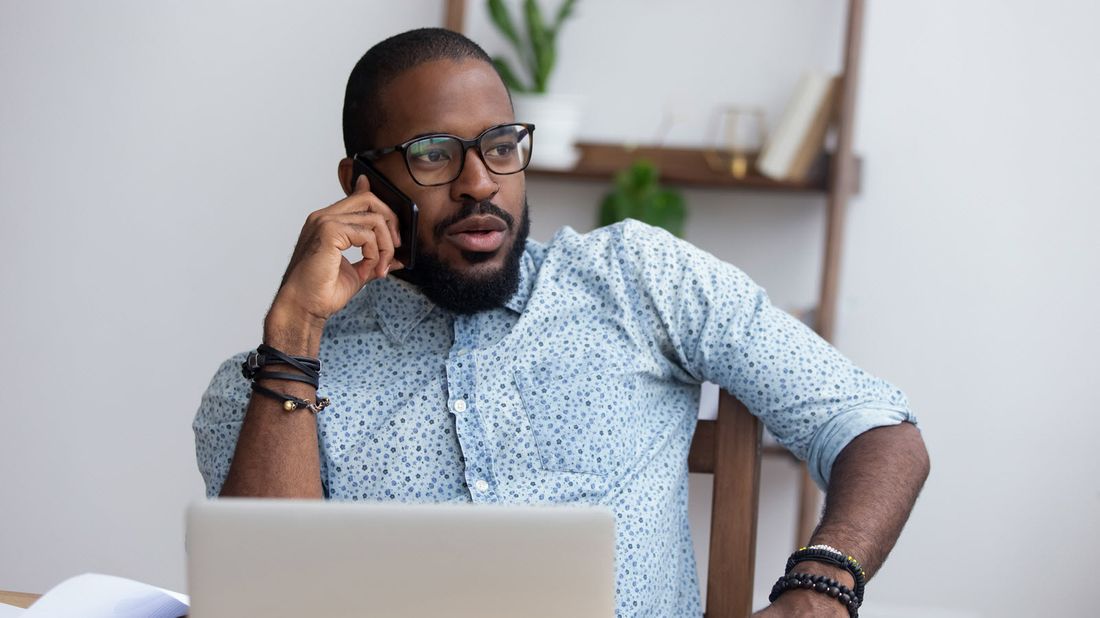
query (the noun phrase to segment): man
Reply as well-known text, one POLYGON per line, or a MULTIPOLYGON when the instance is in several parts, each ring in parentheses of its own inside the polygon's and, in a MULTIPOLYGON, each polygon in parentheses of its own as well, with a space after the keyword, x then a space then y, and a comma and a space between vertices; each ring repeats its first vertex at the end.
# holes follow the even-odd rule
MULTIPOLYGON (((298 378, 257 377, 252 389, 241 371, 243 353, 226 361, 214 377, 194 421, 198 458, 210 495, 321 497, 341 500, 464 501, 495 503, 591 503, 609 506, 617 515, 618 615, 697 616, 701 613, 687 514, 687 454, 695 426, 700 382, 713 381, 736 395, 793 452, 807 461, 817 482, 828 489, 825 516, 812 540, 857 558, 871 576, 892 548, 928 472, 927 454, 901 391, 861 371, 797 321, 777 309, 744 273, 661 231, 632 221, 580 235, 567 228, 545 245, 527 239, 529 220, 523 170, 529 158, 530 132, 516 125, 508 92, 482 49, 462 36, 436 28, 398 34, 367 51, 349 77, 344 110, 345 157, 337 170, 347 198, 309 215, 264 325, 263 343, 282 353, 323 364, 319 389, 309 381, 310 366, 277 365, 278 371, 298 378), (398 219, 355 171, 353 160, 367 160, 420 207, 415 268, 407 272, 393 254, 400 243, 398 219), (341 252, 360 246, 363 259, 352 264, 341 252), (316 414, 322 393, 332 402, 316 414)), ((801 588, 783 593, 760 616, 847 616, 849 610, 825 593, 801 588)), ((814 557, 798 564, 798 572, 831 577, 848 588, 856 587, 856 569, 814 557)))

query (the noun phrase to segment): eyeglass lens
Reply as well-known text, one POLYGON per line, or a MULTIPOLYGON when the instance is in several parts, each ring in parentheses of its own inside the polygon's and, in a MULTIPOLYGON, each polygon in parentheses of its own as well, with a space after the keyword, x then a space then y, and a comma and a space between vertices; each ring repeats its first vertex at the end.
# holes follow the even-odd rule
MULTIPOLYGON (((410 172, 418 183, 425 185, 446 184, 456 179, 461 172, 465 154, 462 142, 456 138, 448 136, 430 136, 410 143, 406 149, 406 159, 410 172)), ((532 141, 530 131, 521 124, 499 126, 482 135, 477 146, 484 162, 490 171, 499 174, 509 174, 518 172, 525 168, 530 159, 532 141)))

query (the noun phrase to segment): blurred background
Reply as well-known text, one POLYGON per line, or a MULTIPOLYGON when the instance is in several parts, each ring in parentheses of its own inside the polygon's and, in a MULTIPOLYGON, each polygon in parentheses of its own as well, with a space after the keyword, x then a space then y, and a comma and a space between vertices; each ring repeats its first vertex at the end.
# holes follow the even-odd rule
MULTIPOLYGON (((42 592, 71 575, 96 570, 184 591, 183 508, 203 494, 189 423, 219 362, 259 343, 261 325, 306 214, 341 198, 335 168, 342 155, 340 112, 347 73, 366 48, 399 30, 445 23, 441 0, 102 2, 0 0, 0 416, 0 589, 42 592)), ((1070 0, 871 1, 867 2, 854 124, 854 149, 862 161, 861 187, 849 202, 840 265, 835 344, 856 363, 904 388, 919 418, 932 459, 932 474, 895 552, 869 587, 864 616, 902 617, 1088 616, 1093 560, 1100 547, 1100 412, 1093 382, 1099 374, 1100 158, 1100 41, 1094 35, 1100 7, 1070 0)), ((840 0, 687 0, 673 1, 581 0, 560 35, 550 90, 582 97, 579 136, 583 141, 704 148, 713 143, 715 110, 732 105, 759 107, 772 130, 806 70, 840 70, 847 3, 840 0)), ((685 238, 746 270, 784 308, 801 312, 818 302, 826 202, 821 193, 683 186, 685 238)), ((764 466, 756 582, 759 607, 794 543, 798 468, 784 458, 767 458, 764 466)), ((534 238, 547 241, 561 225, 589 231, 612 181, 529 174, 534 238)), ((479 0, 469 0, 464 31, 494 55, 508 49, 479 0)), ((704 548, 708 508, 702 490, 691 497, 697 545, 704 548)))

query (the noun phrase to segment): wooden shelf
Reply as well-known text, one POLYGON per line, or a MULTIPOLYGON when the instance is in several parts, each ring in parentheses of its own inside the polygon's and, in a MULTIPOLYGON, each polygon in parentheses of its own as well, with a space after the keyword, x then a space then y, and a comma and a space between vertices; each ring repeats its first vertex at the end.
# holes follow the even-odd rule
MULTIPOLYGON (((801 182, 778 181, 753 173, 743 178, 734 178, 731 174, 715 171, 708 162, 706 151, 701 149, 653 147, 647 146, 631 148, 616 144, 596 143, 579 143, 577 147, 582 155, 572 170, 557 170, 529 168, 526 173, 535 178, 555 178, 610 182, 616 173, 626 168, 639 159, 648 159, 659 167, 661 182, 668 185, 783 192, 812 192, 825 194, 829 191, 828 178, 829 156, 823 155, 813 166, 809 180, 801 182)), ((858 188, 859 164, 857 159, 854 183, 858 188)))

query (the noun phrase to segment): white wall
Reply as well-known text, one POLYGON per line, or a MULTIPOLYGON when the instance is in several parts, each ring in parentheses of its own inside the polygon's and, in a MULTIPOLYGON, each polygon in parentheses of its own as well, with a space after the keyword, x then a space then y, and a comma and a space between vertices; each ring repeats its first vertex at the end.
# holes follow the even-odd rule
POLYGON ((946 559, 961 576, 936 580, 950 587, 940 605, 981 610, 985 616, 1095 616, 1089 572, 1100 543, 1100 465, 1096 456, 1100 419, 1094 381, 1100 372, 1098 325, 1100 246, 1100 177, 1096 170, 1100 137, 1100 46, 1092 26, 1100 21, 1096 3, 1062 2, 965 2, 935 12, 918 3, 875 3, 870 13, 868 56, 857 140, 868 159, 866 190, 850 220, 839 345, 854 357, 894 378, 906 387, 924 422, 933 464, 932 477, 893 561, 875 584, 876 595, 914 603, 932 603, 911 581, 924 578, 946 559))
POLYGON ((221 360, 258 342, 262 323, 306 214, 341 197, 335 166, 341 155, 340 112, 348 72, 366 48, 393 32, 440 21, 442 12, 436 0, 389 2, 266 3, 221 1, 157 3, 130 2, 0 2, 0 166, 2 326, 0 468, 4 476, 0 513, 0 588, 42 591, 67 576, 90 570, 133 577, 175 589, 184 588, 182 516, 186 501, 202 496, 190 426, 200 396, 221 360))
MULTIPOLYGON (((92 569, 183 588, 181 513, 185 502, 201 495, 189 426, 199 396, 221 358, 256 344, 262 319, 305 214, 338 198, 339 112, 346 73, 364 49, 388 33, 439 21, 440 2, 329 2, 275 7, 257 2, 143 3, 135 1, 91 5, 75 2, 0 2, 0 259, 3 422, 0 437, 0 589, 43 590, 68 575, 92 569)), ((863 191, 850 207, 837 344, 864 367, 903 386, 921 417, 934 473, 892 558, 869 588, 868 616, 1085 616, 1087 559, 1100 548, 1100 466, 1089 450, 1100 427, 1088 379, 1098 373, 1096 307, 1100 187, 1095 174, 1100 44, 1089 36, 1100 10, 1083 2, 872 2, 868 10, 856 143, 866 162, 863 191)), ((645 141, 653 135, 667 104, 691 116, 669 135, 677 143, 702 142, 710 112, 719 103, 761 103, 774 118, 804 66, 838 67, 844 3, 689 1, 651 4, 645 13, 628 0, 580 3, 577 19, 565 29, 556 89, 588 95, 585 137, 645 141)), ((824 205, 819 198, 690 190, 688 238, 749 271, 782 306, 806 306, 816 298, 824 205)), ((777 575, 791 542, 794 469, 775 460, 765 467, 757 596, 777 575)), ((561 224, 589 228, 602 185, 531 180, 535 237, 545 239, 561 224)), ((471 0, 468 31, 492 50, 496 47, 477 0, 471 0)))

